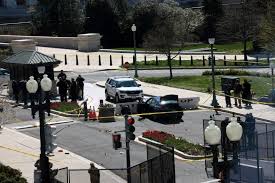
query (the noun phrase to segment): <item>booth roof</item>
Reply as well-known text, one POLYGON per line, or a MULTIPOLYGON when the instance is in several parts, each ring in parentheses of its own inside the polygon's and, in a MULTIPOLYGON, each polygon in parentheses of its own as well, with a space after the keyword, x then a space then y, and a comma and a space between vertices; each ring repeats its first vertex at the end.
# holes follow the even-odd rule
POLYGON ((9 64, 15 64, 32 65, 37 65, 41 64, 44 65, 53 64, 53 65, 62 63, 58 60, 52 57, 46 55, 37 51, 23 51, 18 53, 17 53, 3 60, 2 63, 9 64))

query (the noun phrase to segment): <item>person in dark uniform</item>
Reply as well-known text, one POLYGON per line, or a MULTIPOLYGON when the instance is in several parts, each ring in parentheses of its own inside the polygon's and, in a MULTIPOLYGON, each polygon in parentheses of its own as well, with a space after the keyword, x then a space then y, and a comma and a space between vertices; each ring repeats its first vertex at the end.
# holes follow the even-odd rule
POLYGON ((70 90, 71 100, 72 102, 76 102, 77 100, 77 85, 75 80, 74 79, 73 77, 71 80, 70 90))
POLYGON ((17 85, 19 85, 17 81, 15 80, 13 80, 12 83, 12 87, 14 98, 16 101, 16 103, 19 103, 19 100, 18 102, 19 98, 19 86, 17 85))
POLYGON ((61 101, 61 102, 65 102, 63 101, 67 102, 67 83, 64 77, 64 75, 59 81, 57 84, 57 85, 59 88, 59 93, 61 101))
POLYGON ((231 92, 229 87, 226 87, 224 91, 226 104, 226 107, 230 107, 231 108, 232 107, 231 102, 231 92))
POLYGON ((252 98, 251 89, 251 85, 245 78, 243 85, 243 95, 242 93, 244 101, 243 101, 245 104, 247 108, 247 106, 251 107, 251 103, 250 101, 252 98))
POLYGON ((237 80, 234 87, 234 94, 235 106, 241 108, 241 103, 242 105, 241 101, 242 87, 242 86, 238 80, 237 80))
POLYGON ((77 86, 78 90, 78 95, 80 100, 83 100, 84 92, 84 81, 85 79, 79 75, 76 79, 77 86))
POLYGON ((62 78, 64 78, 66 80, 67 77, 63 70, 60 70, 62 71, 58 74, 57 78, 60 80, 62 78))
POLYGON ((28 81, 24 80, 21 80, 19 85, 22 92, 22 98, 24 103, 24 107, 28 106, 27 105, 27 97, 28 91, 27 93, 26 82, 28 81))

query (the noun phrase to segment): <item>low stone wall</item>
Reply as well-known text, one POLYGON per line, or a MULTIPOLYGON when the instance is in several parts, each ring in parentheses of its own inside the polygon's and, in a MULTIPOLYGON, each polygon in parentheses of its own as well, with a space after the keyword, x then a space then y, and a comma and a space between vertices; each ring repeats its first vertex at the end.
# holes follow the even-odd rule
POLYGON ((0 42, 7 43, 11 43, 13 39, 14 40, 29 39, 33 39, 36 43, 37 41, 37 46, 52 47, 58 48, 77 49, 75 50, 81 49, 81 51, 98 51, 100 48, 100 38, 101 38, 100 34, 95 33, 91 33, 89 34, 81 34, 77 37, 60 37, 40 36, 31 36, 11 35, 0 35, 0 42))

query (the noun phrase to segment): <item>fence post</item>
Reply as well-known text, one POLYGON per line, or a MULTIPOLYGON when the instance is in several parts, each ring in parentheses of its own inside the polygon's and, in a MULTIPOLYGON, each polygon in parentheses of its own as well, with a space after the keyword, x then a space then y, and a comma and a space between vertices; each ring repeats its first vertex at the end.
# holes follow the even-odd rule
POLYGON ((110 55, 110 66, 112 66, 112 55, 110 55))
POLYGON ((158 56, 156 56, 156 65, 159 65, 158 60, 158 56))
POLYGON ((67 55, 65 53, 65 65, 67 65, 67 55))
POLYGON ((87 57, 87 65, 90 65, 90 59, 88 54, 87 57))
POLYGON ((99 54, 99 66, 101 66, 101 56, 99 54))
POLYGON ((256 64, 259 65, 259 64, 258 61, 259 63, 259 58, 260 57, 256 56, 256 64))
POLYGON ((193 65, 193 56, 191 54, 191 63, 190 63, 192 67, 193 65))
POLYGON ((182 63, 182 59, 180 55, 179 57, 179 64, 181 67, 182 63))
POLYGON ((121 64, 123 67, 124 63, 124 59, 122 54, 121 56, 121 64))
POLYGON ((78 55, 76 53, 76 65, 79 65, 78 60, 78 55))
POLYGON ((144 64, 147 65, 146 55, 144 55, 144 64))
POLYGON ((234 62, 235 60, 234 65, 237 66, 237 61, 236 63, 237 59, 237 56, 235 54, 234 60, 234 62))
POLYGON ((215 67, 216 65, 216 60, 214 55, 213 57, 213 63, 215 67))
POLYGON ((226 66, 226 56, 224 54, 224 66, 226 66))
POLYGON ((205 66, 205 56, 203 54, 203 66, 205 66))

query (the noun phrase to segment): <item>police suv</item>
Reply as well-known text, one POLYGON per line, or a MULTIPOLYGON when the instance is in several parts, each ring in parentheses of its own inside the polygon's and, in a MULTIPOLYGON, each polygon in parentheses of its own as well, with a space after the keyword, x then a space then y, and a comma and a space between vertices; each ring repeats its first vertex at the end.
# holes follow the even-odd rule
POLYGON ((123 100, 142 100, 143 98, 143 91, 140 84, 137 84, 135 80, 132 78, 128 76, 117 76, 113 77, 109 77, 106 82, 105 85, 105 94, 106 100, 109 100, 111 97, 114 98, 116 103, 118 103, 123 100))

